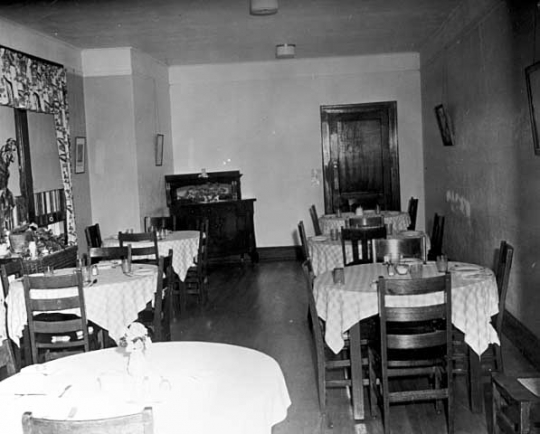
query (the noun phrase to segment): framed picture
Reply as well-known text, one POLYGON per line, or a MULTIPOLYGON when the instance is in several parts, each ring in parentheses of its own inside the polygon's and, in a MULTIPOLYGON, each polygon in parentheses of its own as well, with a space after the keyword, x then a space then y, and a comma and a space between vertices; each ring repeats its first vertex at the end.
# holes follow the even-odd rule
POLYGON ((527 91, 528 95, 529 108, 533 141, 534 151, 535 155, 540 155, 540 142, 539 138, 540 120, 540 62, 534 63, 536 64, 531 65, 525 69, 527 91))
POLYGON ((85 153, 86 137, 75 137, 75 174, 85 173, 85 153))
POLYGON ((435 112, 437 120, 438 126, 444 146, 453 146, 454 142, 452 129, 449 118, 447 115, 446 110, 443 104, 440 104, 435 107, 435 112))
POLYGON ((164 135, 162 134, 158 134, 156 135, 155 146, 155 165, 158 166, 162 166, 163 162, 163 151, 164 135))

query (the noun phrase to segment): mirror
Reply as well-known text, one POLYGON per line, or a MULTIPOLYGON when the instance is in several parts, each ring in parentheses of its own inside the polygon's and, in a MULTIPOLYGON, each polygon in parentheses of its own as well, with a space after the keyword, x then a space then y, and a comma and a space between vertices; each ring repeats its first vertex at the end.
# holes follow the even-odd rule
POLYGON ((55 119, 53 114, 33 112, 4 106, 0 106, 0 130, 5 137, 0 137, 0 209, 0 218, 4 209, 4 227, 11 229, 25 222, 34 222, 40 227, 46 227, 57 235, 65 233, 65 205, 64 190, 56 136, 55 119), (2 189, 2 180, 1 176, 3 167, 7 169, 8 182, 7 189, 2 189), (10 153, 6 146, 7 138, 16 138, 16 143, 10 153))

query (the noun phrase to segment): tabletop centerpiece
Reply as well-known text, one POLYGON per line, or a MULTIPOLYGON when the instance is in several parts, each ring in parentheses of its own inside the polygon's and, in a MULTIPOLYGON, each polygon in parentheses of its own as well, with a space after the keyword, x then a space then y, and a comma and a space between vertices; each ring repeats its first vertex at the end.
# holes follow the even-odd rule
POLYGON ((134 378, 134 379, 142 381, 148 375, 148 366, 146 358, 146 354, 152 343, 151 339, 148 333, 148 329, 142 324, 137 322, 132 322, 126 329, 119 342, 120 346, 123 347, 128 356, 127 369, 128 374, 134 378))

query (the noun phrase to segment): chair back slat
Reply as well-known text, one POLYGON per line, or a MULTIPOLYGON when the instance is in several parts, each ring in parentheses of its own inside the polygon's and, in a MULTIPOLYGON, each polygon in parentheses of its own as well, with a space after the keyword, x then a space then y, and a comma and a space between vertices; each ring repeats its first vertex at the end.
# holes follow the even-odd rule
POLYGON ((411 197, 409 200, 408 208, 408 212, 410 219, 410 225, 408 226, 408 230, 415 230, 416 228, 417 213, 418 207, 418 198, 411 197))
POLYGON ((102 239, 101 234, 100 227, 98 223, 85 227, 85 235, 87 243, 88 248, 95 247, 102 247, 102 239))
POLYGON ((311 205, 309 209, 309 210, 313 225, 314 232, 315 236, 322 235, 322 231, 321 230, 318 216, 315 205, 311 205))
POLYGON ((22 420, 23 434, 98 434, 154 434, 152 407, 147 407, 138 413, 108 418, 82 420, 72 419, 57 420, 33 417, 32 412, 24 412, 22 420))
POLYGON ((513 259, 514 249, 512 246, 505 241, 501 241, 498 254, 498 258, 495 272, 499 295, 499 312, 497 316, 495 327, 500 337, 502 333, 503 320, 508 289, 511 269, 513 259))
POLYGON ((306 235, 305 228, 303 221, 298 222, 298 230, 299 236, 301 243, 303 259, 304 261, 308 259, 310 257, 309 252, 308 244, 306 235))
POLYGON ((103 260, 120 260, 129 257, 129 248, 125 246, 122 247, 116 246, 113 247, 109 247, 91 248, 88 251, 88 257, 91 264, 97 263, 103 260))
POLYGON ((428 254, 428 260, 435 260, 437 256, 442 254, 443 250, 443 242, 444 232, 445 216, 435 213, 433 223, 431 239, 431 248, 428 254))

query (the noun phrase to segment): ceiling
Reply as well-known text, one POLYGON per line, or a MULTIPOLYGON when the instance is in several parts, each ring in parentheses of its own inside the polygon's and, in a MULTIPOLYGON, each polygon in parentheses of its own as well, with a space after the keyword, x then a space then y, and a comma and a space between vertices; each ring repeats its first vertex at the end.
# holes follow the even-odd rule
POLYGON ((418 51, 423 44, 440 26, 461 0, 279 0, 278 14, 267 16, 252 16, 249 12, 249 0, 1 0, 0 5, 0 17, 10 20, 54 37, 82 49, 131 46, 169 65, 241 62, 271 60, 275 58, 275 45, 283 43, 296 44, 296 58, 362 55, 367 54, 418 51))

